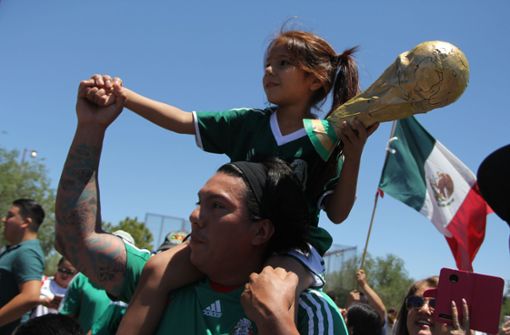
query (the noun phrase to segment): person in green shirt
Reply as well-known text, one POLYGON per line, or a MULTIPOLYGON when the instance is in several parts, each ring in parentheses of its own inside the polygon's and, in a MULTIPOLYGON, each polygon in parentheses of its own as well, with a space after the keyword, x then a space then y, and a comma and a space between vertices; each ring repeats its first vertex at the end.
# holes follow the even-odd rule
POLYGON ((78 273, 73 279, 66 293, 65 297, 59 310, 59 314, 67 315, 77 319, 84 333, 91 329, 96 320, 102 316, 111 302, 105 290, 104 290, 93 283, 82 273, 78 273))
POLYGON ((38 230, 44 219, 45 214, 43 209, 36 201, 29 199, 17 199, 12 204, 6 215, 2 220, 4 228, 3 233, 8 245, 0 253, 0 335, 10 335, 19 323, 22 317, 40 303, 40 295, 41 283, 44 267, 44 256, 37 234, 38 230))
MULTIPOLYGON (((264 268, 265 261, 270 255, 294 249, 307 250, 306 237, 310 219, 302 186, 290 167, 281 160, 274 159, 262 162, 235 162, 223 165, 198 192, 198 202, 190 217, 192 229, 189 247, 175 256, 189 258, 194 267, 207 276, 204 280, 177 290, 171 294, 156 332, 160 335, 174 331, 183 334, 346 334, 345 325, 333 302, 318 290, 306 290, 300 298, 298 306, 294 305, 295 285, 281 285, 281 293, 257 280, 256 273, 262 272, 261 278, 273 277, 282 279, 281 269, 264 268), (298 309, 298 321, 294 322, 295 309, 298 309)), ((81 81, 77 104, 78 126, 62 174, 57 192, 56 211, 56 248, 93 282, 106 290, 113 296, 128 303, 135 295, 141 274, 150 254, 123 242, 118 237, 101 231, 101 218, 97 176, 103 141, 107 128, 122 111, 122 100, 113 105, 100 107, 88 101, 89 89, 96 84, 92 81, 81 81)), ((124 333, 120 327, 118 333, 124 333)))

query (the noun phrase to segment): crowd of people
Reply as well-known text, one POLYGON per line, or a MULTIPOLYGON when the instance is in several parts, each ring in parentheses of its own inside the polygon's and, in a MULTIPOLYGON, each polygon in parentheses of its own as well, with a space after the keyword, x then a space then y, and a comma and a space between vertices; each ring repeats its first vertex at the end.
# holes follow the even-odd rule
MULTIPOLYGON (((264 109, 235 109, 219 112, 190 112, 144 97, 125 87, 120 78, 99 74, 80 83, 76 108, 78 123, 58 187, 56 203, 55 249, 63 255, 54 277, 43 277, 44 257, 36 234, 44 219, 44 210, 32 199, 15 200, 3 221, 7 246, 0 255, 0 334, 185 334, 396 334, 423 335, 470 334, 468 303, 452 307, 453 323, 438 322, 433 316, 435 298, 423 295, 426 290, 438 286, 438 277, 432 277, 413 283, 398 313, 393 308, 387 309, 376 291, 370 286, 364 268, 355 273, 358 289, 351 292, 349 304, 339 307, 324 291, 324 255, 333 241, 327 230, 318 226, 318 212, 323 209, 334 224, 345 221, 355 201, 357 179, 364 145, 377 126, 366 128, 356 120, 341 124, 340 143, 326 163, 319 157, 303 129, 303 118, 314 118, 331 93, 331 111, 357 94, 359 90, 357 67, 352 56, 356 47, 337 54, 329 43, 313 33, 292 30, 282 32, 269 43, 265 57, 263 87, 271 107, 264 109), (198 192, 197 206, 190 214, 191 232, 188 237, 181 233, 170 233, 156 253, 137 248, 131 236, 123 231, 109 233, 102 230, 98 174, 103 143, 107 130, 125 107, 172 132, 194 135, 200 148, 209 152, 226 154, 232 160, 217 169, 198 192), (457 308, 463 311, 460 321, 457 308)), ((488 157, 480 168, 478 177, 482 194, 500 217, 509 223, 508 208, 501 188, 506 176, 503 172, 494 187, 494 177, 510 156, 507 148, 488 157)), ((501 334, 510 334, 510 321, 501 325, 501 334)))

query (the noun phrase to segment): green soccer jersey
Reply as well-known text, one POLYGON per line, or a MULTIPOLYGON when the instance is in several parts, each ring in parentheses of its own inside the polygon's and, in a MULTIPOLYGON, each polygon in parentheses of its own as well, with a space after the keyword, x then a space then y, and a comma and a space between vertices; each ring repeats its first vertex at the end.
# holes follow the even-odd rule
POLYGON ((69 285, 68 289, 59 311, 60 314, 75 316, 78 319, 80 326, 84 332, 88 332, 94 324, 106 310, 112 301, 108 296, 105 290, 102 289, 93 284, 86 276, 79 272, 73 279, 69 285))
MULTIPOLYGON (((204 280, 177 290, 170 297, 169 302, 160 321, 156 334, 160 335, 174 333, 185 335, 257 334, 255 324, 246 317, 240 303, 240 297, 243 287, 231 290, 213 285, 208 280, 204 280)), ((308 290, 300 296, 298 314, 298 329, 301 334, 337 334, 348 335, 347 330, 337 307, 323 292, 316 290, 308 290)), ((127 260, 125 276, 121 296, 122 300, 129 301, 136 287, 140 274, 148 257, 142 250, 126 244, 127 260)))
MULTIPOLYGON (((11 246, 7 246, 4 250, 0 252, 0 307, 2 307, 20 293, 19 286, 23 283, 34 280, 41 280, 44 268, 44 256, 38 239, 24 241, 16 245, 11 246)), ((0 335, 11 334, 21 320, 16 320, 0 327, 0 335)))
POLYGON ((91 328, 91 335, 115 335, 122 319, 125 314, 128 305, 125 302, 115 301, 110 304, 102 315, 94 323, 91 328))
MULTIPOLYGON (((322 160, 315 150, 304 129, 300 129, 290 134, 282 135, 275 114, 272 109, 244 109, 236 109, 220 112, 194 112, 196 140, 199 147, 208 152, 226 154, 231 161, 250 160, 266 157, 278 157, 288 162, 307 189, 311 189, 306 183, 311 180, 308 174, 317 162, 322 160)), ((310 241, 322 256, 331 245, 332 239, 325 229, 317 228, 319 211, 325 195, 331 193, 338 179, 338 175, 334 178, 327 182, 321 194, 312 195, 311 192, 305 192, 311 216, 314 220, 310 235, 310 241)), ((341 160, 338 169, 339 174, 341 167, 341 160)))

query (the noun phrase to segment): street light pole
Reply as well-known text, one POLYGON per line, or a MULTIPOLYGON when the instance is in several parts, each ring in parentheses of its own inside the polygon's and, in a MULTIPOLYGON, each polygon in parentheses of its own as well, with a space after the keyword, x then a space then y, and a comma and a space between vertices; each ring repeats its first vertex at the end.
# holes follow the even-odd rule
POLYGON ((20 165, 23 165, 25 162, 25 160, 27 152, 28 152, 31 158, 36 158, 38 154, 37 150, 24 148, 22 154, 20 162, 20 165))

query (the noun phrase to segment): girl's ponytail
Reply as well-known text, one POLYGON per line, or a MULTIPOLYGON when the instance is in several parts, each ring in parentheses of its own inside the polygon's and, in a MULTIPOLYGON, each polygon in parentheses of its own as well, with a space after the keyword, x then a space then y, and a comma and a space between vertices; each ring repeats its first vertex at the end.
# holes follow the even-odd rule
MULTIPOLYGON (((353 47, 334 57, 331 64, 336 67, 336 76, 332 93, 333 98, 331 110, 326 115, 326 117, 339 106, 358 94, 360 90, 359 83, 358 67, 352 55, 358 50, 358 47, 353 47)), ((331 154, 327 162, 317 161, 311 169, 312 170, 309 186, 309 191, 313 198, 317 199, 323 194, 326 183, 337 175, 338 169, 338 161, 342 152, 343 145, 340 141, 331 154)))
POLYGON ((332 94, 333 98, 331 110, 327 113, 326 117, 336 108, 344 103, 359 93, 360 90, 359 85, 358 67, 352 55, 358 50, 358 46, 345 50, 343 53, 336 56, 336 61, 337 71, 333 90, 332 94))

